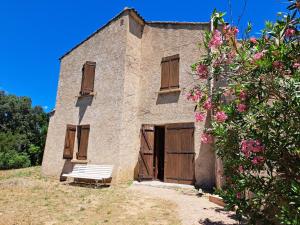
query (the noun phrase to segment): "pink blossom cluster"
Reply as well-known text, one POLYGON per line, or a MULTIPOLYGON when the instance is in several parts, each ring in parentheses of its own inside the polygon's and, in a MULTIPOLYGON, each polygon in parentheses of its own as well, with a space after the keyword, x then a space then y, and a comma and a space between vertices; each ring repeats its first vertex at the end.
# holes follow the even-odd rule
POLYGON ((215 120, 220 123, 222 123, 226 121, 228 117, 226 113, 224 111, 221 111, 217 112, 215 116, 215 120))
POLYGON ((242 140, 241 143, 241 152, 246 156, 244 157, 249 158, 251 153, 258 153, 263 151, 265 149, 259 140, 255 140, 249 139, 251 140, 242 140))
POLYGON ((223 32, 225 37, 228 41, 231 38, 235 38, 239 31, 237 27, 231 27, 230 25, 226 25, 225 27, 224 25, 223 32))
POLYGON ((212 103, 211 98, 209 98, 204 102, 203 107, 204 109, 208 110, 212 109, 212 103))
POLYGON ((295 62, 293 65, 293 68, 298 69, 300 69, 300 63, 299 62, 295 62))
POLYGON ((215 31, 214 29, 213 35, 208 45, 211 48, 217 48, 222 45, 223 41, 222 39, 222 35, 220 31, 216 29, 215 31))
POLYGON ((245 104, 241 103, 237 105, 237 111, 241 113, 246 111, 247 107, 245 104))
POLYGON ((295 35, 296 32, 295 29, 291 28, 287 28, 285 32, 285 37, 289 38, 295 35))
POLYGON ((266 159, 262 156, 254 156, 252 160, 251 159, 252 164, 256 165, 259 164, 263 163, 265 160, 266 159))
POLYGON ((283 62, 277 60, 272 63, 272 64, 275 69, 279 70, 283 70, 284 69, 284 65, 283 62))
POLYGON ((205 144, 212 144, 213 142, 213 136, 211 134, 207 133, 204 132, 201 137, 201 142, 205 144))
POLYGON ((264 57, 264 52, 259 52, 253 55, 253 57, 254 61, 258 61, 258 60, 262 59, 263 55, 264 57))
POLYGON ((198 112, 195 114, 195 118, 196 122, 200 122, 204 121, 205 117, 206 116, 202 113, 198 112))
POLYGON ((243 101, 246 100, 247 96, 247 93, 243 90, 241 91, 240 91, 239 95, 239 99, 243 101))
POLYGON ((250 40, 250 43, 255 44, 259 43, 258 42, 256 38, 254 37, 252 37, 248 40, 250 40))
POLYGON ((194 88, 196 89, 191 90, 193 91, 188 92, 186 96, 187 100, 191 100, 195 102, 198 102, 203 96, 202 92, 198 89, 194 88))
POLYGON ((208 67, 206 65, 200 64, 197 66, 197 73, 200 79, 207 79, 209 74, 208 67))

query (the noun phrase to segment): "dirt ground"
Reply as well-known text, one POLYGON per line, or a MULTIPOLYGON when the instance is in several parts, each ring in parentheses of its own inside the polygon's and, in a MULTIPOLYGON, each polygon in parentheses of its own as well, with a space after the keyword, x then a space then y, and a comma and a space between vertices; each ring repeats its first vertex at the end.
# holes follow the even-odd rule
POLYGON ((0 225, 58 225, 62 224, 69 225, 83 224, 92 225, 100 224, 107 225, 185 225, 201 224, 208 225, 212 225, 235 224, 235 221, 231 219, 231 215, 224 211, 219 207, 211 203, 205 198, 200 198, 183 192, 179 190, 173 190, 142 186, 130 185, 129 184, 97 189, 89 187, 74 186, 61 183, 55 179, 47 178, 40 175, 40 167, 33 167, 33 168, 5 171, 0 171, 0 225))

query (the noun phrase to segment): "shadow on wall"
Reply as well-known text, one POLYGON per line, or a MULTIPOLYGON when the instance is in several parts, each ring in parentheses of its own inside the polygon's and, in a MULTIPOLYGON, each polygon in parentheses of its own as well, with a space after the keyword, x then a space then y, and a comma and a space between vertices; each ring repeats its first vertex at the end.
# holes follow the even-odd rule
MULTIPOLYGON (((209 144, 203 144, 201 141, 198 157, 195 162, 196 163, 196 167, 195 172, 196 180, 197 180, 201 181, 196 185, 203 189, 207 190, 211 190, 215 185, 215 155, 213 150, 213 146, 209 144)), ((208 112, 207 115, 205 123, 205 128, 207 128, 211 127, 211 112, 208 112)), ((201 137, 197 137, 195 138, 199 138, 201 137)))
POLYGON ((93 97, 94 96, 83 96, 85 97, 78 98, 76 103, 76 107, 79 107, 79 123, 77 124, 80 124, 87 109, 87 107, 92 105, 93 97))
POLYGON ((73 162, 72 164, 70 159, 66 159, 64 163, 64 165, 62 171, 60 175, 60 181, 66 181, 67 179, 67 177, 63 177, 62 174, 66 173, 70 173, 73 169, 74 165, 73 162))
POLYGON ((156 103, 156 105, 162 104, 177 103, 179 99, 180 93, 181 92, 172 92, 174 93, 170 93, 158 94, 158 95, 156 103))

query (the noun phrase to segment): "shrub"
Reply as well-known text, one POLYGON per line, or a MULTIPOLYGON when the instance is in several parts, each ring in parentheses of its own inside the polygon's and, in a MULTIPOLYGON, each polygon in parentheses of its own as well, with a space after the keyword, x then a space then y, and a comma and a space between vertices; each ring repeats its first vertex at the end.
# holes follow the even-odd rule
POLYGON ((195 101, 197 113, 204 113, 211 108, 214 114, 212 128, 206 129, 202 135, 202 142, 207 144, 212 143, 213 136, 216 153, 223 161, 226 180, 224 187, 218 191, 224 199, 229 209, 235 208, 239 218, 245 217, 249 224, 300 224, 300 99, 297 95, 298 86, 296 85, 300 80, 299 9, 300 2, 290 0, 289 13, 279 18, 275 23, 267 22, 260 38, 250 37, 251 25, 250 23, 245 33, 246 39, 237 41, 238 28, 224 23, 224 13, 214 12, 212 16, 214 30, 206 35, 204 44, 208 53, 192 66, 193 75, 199 80, 208 79, 207 85, 199 83, 189 91, 187 98, 195 101))

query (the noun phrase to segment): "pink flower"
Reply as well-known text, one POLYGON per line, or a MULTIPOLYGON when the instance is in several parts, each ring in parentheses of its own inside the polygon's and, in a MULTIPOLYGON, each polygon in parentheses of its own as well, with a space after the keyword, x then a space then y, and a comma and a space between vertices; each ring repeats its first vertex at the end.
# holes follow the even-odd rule
POLYGON ((214 30, 213 35, 208 45, 211 48, 217 48, 222 45, 223 41, 222 39, 222 35, 220 31, 216 30, 214 30))
POLYGON ((210 98, 209 98, 204 102, 203 107, 204 109, 209 110, 212 108, 212 103, 210 98))
POLYGON ((220 123, 225 122, 226 121, 228 117, 225 112, 221 111, 217 112, 215 116, 215 120, 220 123))
POLYGON ((235 36, 239 31, 240 30, 236 27, 234 27, 233 26, 232 31, 235 36))
POLYGON ((294 30, 296 29, 291 28, 287 28, 289 29, 286 29, 285 33, 285 37, 289 38, 290 37, 294 36, 296 31, 294 30))
POLYGON ((201 142, 205 144, 212 144, 213 142, 213 136, 212 135, 207 133, 203 133, 201 137, 201 142))
POLYGON ((208 78, 208 74, 209 74, 207 66, 202 64, 199 64, 197 68, 197 74, 198 74, 200 79, 206 79, 208 78))
POLYGON ((251 36, 250 41, 252 44, 257 44, 257 39, 253 37, 252 38, 251 36))
POLYGON ((298 69, 300 68, 300 63, 296 62, 293 64, 293 68, 298 69))
POLYGON ((256 156, 251 160, 252 164, 254 164, 255 165, 263 163, 265 160, 265 158, 261 156, 256 156))
POLYGON ((238 169, 239 172, 242 173, 244 172, 244 169, 242 165, 240 165, 238 169))
POLYGON ((249 139, 251 140, 242 140, 241 143, 241 152, 246 156, 244 157, 249 158, 251 153, 258 153, 263 151, 264 149, 263 145, 262 144, 259 140, 255 140, 249 139))
POLYGON ((238 104, 237 107, 237 111, 241 113, 245 111, 247 107, 246 105, 241 103, 242 104, 238 104))
POLYGON ((247 96, 246 92, 243 90, 241 91, 240 92, 239 96, 240 100, 246 100, 247 96))
POLYGON ((241 193, 239 191, 236 195, 237 198, 240 199, 241 199, 241 193))
POLYGON ((256 61, 261 59, 264 55, 264 53, 262 52, 257 52, 259 53, 254 54, 253 59, 256 61))
POLYGON ((274 68, 279 69, 277 70, 282 70, 284 66, 284 64, 280 61, 274 61, 272 64, 274 68))
POLYGON ((191 100, 195 102, 199 101, 202 97, 202 92, 200 90, 196 89, 194 89, 194 90, 186 94, 186 98, 189 100, 191 100))
POLYGON ((195 115, 196 122, 200 122, 204 121, 205 117, 206 116, 202 113, 197 112, 195 115))

